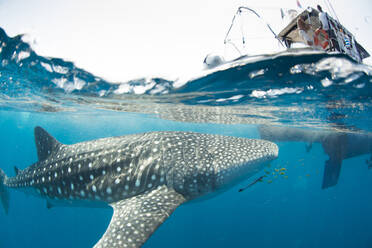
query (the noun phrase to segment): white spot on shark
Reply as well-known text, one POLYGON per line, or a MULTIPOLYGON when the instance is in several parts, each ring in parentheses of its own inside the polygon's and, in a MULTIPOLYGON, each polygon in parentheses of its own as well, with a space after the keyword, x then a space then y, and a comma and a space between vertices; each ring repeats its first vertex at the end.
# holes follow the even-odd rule
POLYGON ((138 178, 135 183, 135 186, 138 187, 140 186, 140 180, 138 178))
POLYGON ((111 187, 108 187, 106 190, 107 193, 110 194, 112 193, 112 191, 111 187))

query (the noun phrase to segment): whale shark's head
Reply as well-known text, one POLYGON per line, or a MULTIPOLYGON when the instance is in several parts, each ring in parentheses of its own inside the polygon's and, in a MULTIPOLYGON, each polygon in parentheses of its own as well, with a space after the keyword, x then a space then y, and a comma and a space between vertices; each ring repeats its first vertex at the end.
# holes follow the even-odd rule
POLYGON ((270 141, 217 135, 189 133, 183 136, 184 143, 180 149, 168 151, 170 154, 164 157, 180 157, 168 172, 167 183, 188 199, 194 199, 215 191, 223 190, 256 173, 271 161, 277 158, 278 154, 278 146, 270 141))
POLYGON ((276 144, 269 141, 264 140, 252 139, 234 138, 234 141, 226 140, 224 147, 220 147, 219 152, 215 154, 214 162, 215 176, 215 188, 218 189, 234 185, 240 181, 253 175, 261 170, 273 160, 278 157, 278 148, 276 144))

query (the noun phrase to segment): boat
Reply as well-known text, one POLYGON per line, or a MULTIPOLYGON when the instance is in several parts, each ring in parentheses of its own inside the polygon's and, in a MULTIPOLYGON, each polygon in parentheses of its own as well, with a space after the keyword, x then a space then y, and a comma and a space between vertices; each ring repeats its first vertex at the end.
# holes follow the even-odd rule
POLYGON ((328 15, 327 14, 329 25, 329 32, 323 30, 319 16, 320 12, 313 8, 309 7, 298 15, 278 34, 278 38, 284 43, 287 48, 291 48, 294 43, 301 43, 307 45, 306 41, 301 36, 299 32, 298 21, 300 19, 304 20, 308 25, 310 29, 306 32, 314 42, 313 48, 323 50, 326 52, 336 52, 348 55, 350 57, 355 61, 362 64, 363 59, 368 58, 370 55, 356 40, 354 35, 350 32, 337 20, 328 15), (320 45, 316 45, 317 42, 320 45))
MULTIPOLYGON (((232 29, 239 24, 236 23, 237 17, 244 13, 254 17, 263 24, 261 27, 267 30, 271 37, 265 39, 276 39, 281 49, 275 49, 278 54, 288 53, 292 54, 302 50, 296 48, 300 47, 307 53, 312 50, 315 53, 323 52, 332 55, 343 55, 357 63, 362 63, 364 59, 369 57, 370 55, 356 40, 355 36, 337 20, 327 14, 329 25, 329 31, 323 30, 319 16, 320 12, 316 9, 309 7, 299 13, 293 9, 288 11, 290 19, 289 23, 277 34, 268 22, 253 9, 246 6, 240 6, 233 17, 232 22, 226 34, 224 41, 225 47, 230 46, 237 52, 238 56, 233 59, 225 60, 224 56, 212 54, 207 55, 204 60, 204 65, 206 69, 211 69, 223 64, 252 56, 256 56, 261 54, 250 54, 245 51, 244 47, 257 47, 248 39, 242 35, 241 39, 231 40, 232 29), (306 23, 307 29, 305 34, 310 40, 305 40, 298 26, 299 19, 301 19, 306 23)), ((248 27, 248 30, 254 31, 256 27, 252 29, 248 27)), ((281 8, 282 19, 284 15, 283 11, 281 8)), ((257 25, 254 23, 247 23, 250 25, 257 25)), ((272 52, 270 55, 274 55, 272 52)))

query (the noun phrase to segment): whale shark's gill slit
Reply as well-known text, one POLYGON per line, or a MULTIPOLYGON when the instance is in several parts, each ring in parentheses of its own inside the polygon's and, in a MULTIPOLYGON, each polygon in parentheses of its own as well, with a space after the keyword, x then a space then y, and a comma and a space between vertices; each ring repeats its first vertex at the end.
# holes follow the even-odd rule
POLYGON ((154 169, 155 165, 154 162, 156 161, 152 161, 151 163, 146 166, 142 176, 144 178, 140 180, 144 182, 143 183, 143 187, 144 191, 151 189, 155 185, 153 181, 152 183, 151 176, 154 175, 154 169))

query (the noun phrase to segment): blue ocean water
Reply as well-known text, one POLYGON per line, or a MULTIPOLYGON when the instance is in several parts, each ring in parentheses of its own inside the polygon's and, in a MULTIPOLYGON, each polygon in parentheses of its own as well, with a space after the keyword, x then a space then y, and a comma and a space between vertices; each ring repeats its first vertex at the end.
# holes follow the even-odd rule
MULTIPOLYGON (((14 175, 13 166, 23 169, 38 160, 33 133, 34 126, 41 126, 63 143, 68 144, 105 137, 152 131, 191 131, 260 139, 259 127, 265 125, 348 132, 368 135, 372 130, 372 71, 369 66, 356 64, 343 55, 332 55, 306 50, 297 50, 269 56, 244 57, 186 80, 173 81, 160 78, 143 78, 125 82, 112 83, 83 70, 64 60, 38 56, 21 37, 9 37, 0 29, 1 52, 0 81, 0 130, 2 138, 0 144, 0 167, 10 176, 14 175)), ((279 158, 263 171, 232 189, 208 200, 182 205, 166 220, 143 247, 372 247, 372 220, 371 207, 372 171, 366 162, 372 157, 370 152, 343 160, 341 174, 336 186, 325 189, 321 189, 325 161, 329 159, 321 144, 314 142, 310 151, 307 151, 308 142, 277 141, 280 150, 279 158), (262 175, 267 175, 264 180, 241 192, 237 191, 262 175), (284 168, 283 175, 278 172, 284 168)), ((0 247, 92 247, 104 233, 112 215, 112 209, 58 207, 47 209, 45 200, 31 196, 19 191, 12 191, 8 216, 0 210, 0 247)))

